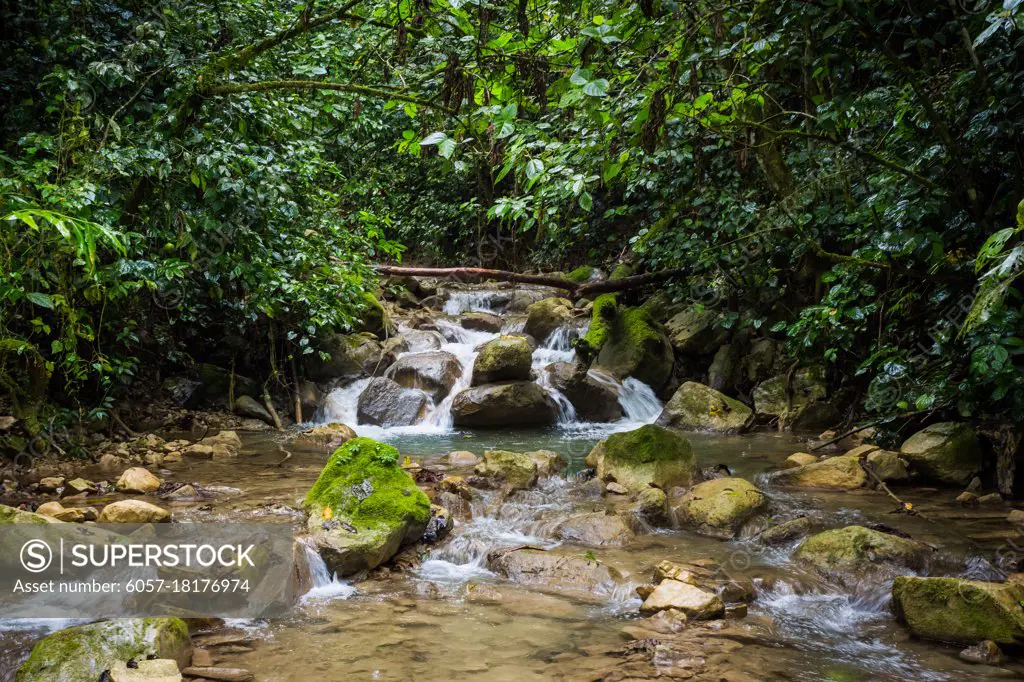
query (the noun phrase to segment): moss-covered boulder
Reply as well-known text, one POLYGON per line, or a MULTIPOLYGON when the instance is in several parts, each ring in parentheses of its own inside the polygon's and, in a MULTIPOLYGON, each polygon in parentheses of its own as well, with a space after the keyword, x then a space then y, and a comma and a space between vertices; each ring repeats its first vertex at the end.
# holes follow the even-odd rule
POLYGON ((121 619, 92 623, 60 630, 45 637, 36 644, 28 658, 18 669, 15 678, 16 682, 95 682, 103 677, 104 672, 121 663, 143 660, 148 658, 173 659, 183 668, 189 665, 192 647, 187 625, 179 618, 149 618, 145 619, 121 619))
POLYGON ((906 570, 922 570, 926 565, 931 551, 928 546, 913 540, 859 526, 850 526, 819 533, 805 540, 796 551, 793 558, 798 562, 816 570, 822 577, 841 584, 854 584, 858 582, 890 578, 906 570))
POLYGON ((473 366, 472 385, 476 386, 484 384, 505 381, 529 380, 532 361, 532 349, 526 338, 513 336, 503 336, 485 343, 480 349, 473 366))
POLYGON ((596 358, 611 334, 612 327, 618 314, 618 306, 615 294, 603 294, 596 297, 591 308, 591 321, 586 335, 576 341, 575 346, 577 354, 583 362, 588 364, 596 358))
POLYGON ((775 376, 757 385, 752 394, 755 412, 758 416, 778 419, 781 427, 791 427, 798 422, 802 427, 810 428, 820 422, 821 412, 827 411, 829 406, 821 405, 814 407, 812 413, 804 417, 804 412, 826 397, 826 387, 823 367, 813 366, 799 369, 792 373, 790 391, 787 390, 788 373, 775 376))
POLYGON ((596 268, 589 265, 582 265, 563 275, 564 279, 577 284, 581 284, 599 279, 601 272, 596 268))
POLYGON ((626 308, 615 315, 609 334, 596 359, 596 366, 621 378, 634 377, 652 387, 655 391, 659 390, 670 380, 674 364, 674 357, 672 347, 663 329, 644 308, 626 308))
POLYGON ((530 305, 527 309, 528 317, 524 328, 524 332, 534 337, 539 343, 543 343, 556 329, 568 323, 572 315, 572 302, 567 299, 558 297, 544 299, 530 305))
POLYGON ((558 409, 551 397, 536 382, 521 381, 472 387, 460 392, 453 401, 451 409, 454 425, 477 428, 492 428, 506 426, 537 426, 553 424, 557 420, 558 409))
POLYGON ((336 379, 356 379, 368 376, 381 376, 395 360, 395 353, 386 349, 374 335, 367 333, 361 334, 336 334, 328 336, 320 341, 318 350, 329 355, 328 359, 324 360, 319 353, 311 353, 305 356, 305 368, 307 376, 315 381, 324 382, 336 379))
POLYGON ((689 441, 680 433, 664 427, 651 424, 632 431, 613 434, 596 445, 587 457, 587 463, 596 469, 598 479, 605 482, 615 482, 633 491, 638 492, 652 486, 667 490, 675 486, 689 486, 698 479, 698 468, 689 441))
POLYGON ((910 464, 911 468, 930 481, 956 485, 966 485, 981 468, 982 453, 980 443, 971 425, 949 422, 944 422, 931 425, 913 435, 902 444, 899 452, 910 464))
POLYGON ((741 478, 726 477, 703 482, 689 489, 674 508, 676 516, 681 524, 692 528, 700 534, 720 538, 733 538, 745 522, 765 506, 766 500, 764 494, 756 486, 741 478))
POLYGON ((954 578, 901 576, 895 579, 892 590, 892 607, 899 620, 905 623, 912 633, 923 638, 955 643, 974 644, 985 639, 1004 645, 1024 645, 1024 589, 1015 584, 986 582, 954 578))
POLYGON ((696 430, 722 432, 736 432, 744 427, 752 415, 751 409, 739 401, 728 397, 718 391, 697 382, 685 382, 677 390, 665 406, 657 421, 658 424, 686 430, 696 430))
POLYGON ((768 479, 777 486, 837 490, 853 490, 866 487, 870 479, 861 466, 858 457, 843 455, 824 459, 816 462, 789 468, 773 473, 768 479))
POLYGON ((491 478, 514 490, 524 489, 533 486, 539 478, 553 475, 563 470, 567 463, 552 451, 544 450, 522 453, 500 450, 489 450, 484 453, 482 460, 475 467, 475 473, 480 476, 491 478))
POLYGON ((432 351, 406 355, 400 358, 387 370, 385 376, 406 388, 422 390, 432 398, 435 403, 440 403, 448 394, 462 375, 462 367, 457 357, 447 351, 432 351))
POLYGON ((680 354, 694 357, 711 355, 728 340, 729 330, 718 325, 722 315, 716 311, 701 307, 690 307, 678 313, 669 319, 665 325, 673 348, 680 354))
POLYGON ((308 514, 307 528, 327 566, 342 576, 373 568, 390 559, 406 543, 418 540, 423 534, 430 516, 430 500, 416 485, 411 476, 398 465, 399 453, 394 447, 361 437, 347 442, 334 452, 305 498, 304 506, 308 514))
POLYGON ((391 328, 387 313, 379 300, 371 292, 364 292, 359 298, 359 305, 361 309, 359 316, 360 323, 359 330, 373 334, 381 338, 387 336, 391 328))
POLYGON ((27 511, 4 505, 0 505, 0 524, 42 524, 55 523, 56 520, 48 516, 27 511))

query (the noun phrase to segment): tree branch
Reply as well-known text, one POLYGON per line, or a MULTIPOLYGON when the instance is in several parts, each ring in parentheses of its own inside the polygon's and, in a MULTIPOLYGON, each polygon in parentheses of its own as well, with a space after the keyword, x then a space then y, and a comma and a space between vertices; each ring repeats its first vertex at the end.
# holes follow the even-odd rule
POLYGON ((408 102, 454 115, 454 110, 439 104, 424 99, 377 87, 350 84, 334 83, 306 80, 283 80, 250 83, 232 84, 214 84, 202 90, 202 94, 213 95, 225 95, 252 92, 266 92, 274 90, 329 90, 367 95, 373 97, 408 102))

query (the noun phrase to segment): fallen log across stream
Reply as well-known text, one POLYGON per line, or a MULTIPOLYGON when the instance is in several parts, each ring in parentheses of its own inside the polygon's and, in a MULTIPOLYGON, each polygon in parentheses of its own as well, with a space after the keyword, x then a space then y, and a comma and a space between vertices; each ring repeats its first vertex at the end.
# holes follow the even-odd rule
POLYGON ((387 275, 444 278, 451 278, 458 281, 479 281, 489 279, 513 283, 532 284, 562 289, 572 293, 576 297, 588 296, 602 293, 612 293, 638 288, 684 274, 686 269, 674 269, 601 281, 576 283, 556 275, 532 275, 503 270, 471 267, 438 268, 409 267, 378 265, 373 267, 378 274, 387 275))

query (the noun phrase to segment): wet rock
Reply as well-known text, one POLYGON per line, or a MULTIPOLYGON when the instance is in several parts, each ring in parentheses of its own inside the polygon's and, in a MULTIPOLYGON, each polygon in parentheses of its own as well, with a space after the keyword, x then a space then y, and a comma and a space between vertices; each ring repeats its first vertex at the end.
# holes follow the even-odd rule
POLYGON ((721 478, 701 483, 691 488, 674 508, 677 517, 681 523, 692 528, 700 534, 720 538, 731 538, 735 536, 744 523, 765 505, 766 499, 762 492, 746 480, 739 478, 721 478))
MULTIPOLYGON (((792 373, 792 392, 787 392, 787 374, 777 375, 757 385, 752 394, 756 414, 760 416, 778 418, 781 426, 787 427, 793 424, 807 408, 817 401, 825 399, 826 389, 823 369, 819 366, 798 369, 792 373)), ((804 423, 809 429, 814 424, 804 423)))
POLYGON ((176 500, 189 500, 200 499, 202 496, 194 486, 190 484, 186 484, 172 491, 164 496, 165 499, 176 500))
POLYGON ((372 424, 384 427, 406 426, 416 424, 425 417, 429 397, 422 390, 405 388, 389 378, 377 377, 370 381, 358 398, 357 414, 359 423, 372 424))
POLYGON ((323 402, 325 396, 317 384, 307 379, 301 379, 298 384, 297 396, 302 410, 302 416, 306 422, 313 418, 323 402))
POLYGON ((472 489, 464 478, 460 476, 446 476, 438 483, 435 489, 439 492, 446 492, 451 493, 467 501, 474 499, 475 495, 472 489))
POLYGON ((659 525, 665 523, 668 518, 668 506, 667 495, 663 490, 656 488, 648 488, 639 492, 632 508, 634 514, 641 519, 653 525, 659 525))
POLYGON ((401 339, 405 350, 409 352, 422 352, 440 349, 446 341, 443 335, 435 331, 421 330, 410 330, 397 337, 401 339))
POLYGON ((139 500, 123 500, 106 505, 102 510, 97 520, 101 523, 127 523, 136 524, 171 522, 171 513, 158 506, 139 500))
POLYGON ((187 447, 183 451, 183 456, 204 459, 216 459, 236 457, 240 452, 242 447, 242 441, 235 431, 225 430, 215 435, 206 437, 197 443, 187 447))
POLYGON ((809 533, 811 529, 810 519, 806 515, 777 524, 770 527, 760 533, 759 538, 762 542, 770 546, 776 546, 788 543, 809 533))
POLYGON ((481 331, 492 333, 497 333, 501 331, 503 324, 502 318, 493 314, 482 312, 470 312, 462 315, 460 319, 461 326, 466 329, 481 331))
POLYGON ((769 479, 775 486, 843 490, 852 490, 865 487, 869 479, 856 457, 838 456, 825 459, 818 462, 783 470, 770 475, 769 479))
POLYGON ((306 373, 309 378, 317 382, 326 382, 334 380, 353 380, 371 376, 381 376, 395 360, 394 355, 385 351, 380 341, 373 334, 361 333, 359 334, 337 334, 328 336, 320 342, 319 350, 326 353, 330 356, 328 360, 323 360, 319 353, 311 353, 306 355, 304 360, 306 373))
POLYGON ((742 359, 740 368, 741 380, 750 385, 756 385, 776 374, 779 368, 777 366, 782 358, 779 341, 769 338, 760 338, 752 341, 746 353, 742 359))
POLYGON ((704 356, 712 354, 728 339, 729 331, 717 325, 722 316, 711 309, 692 307, 678 313, 669 319, 665 325, 673 348, 680 354, 690 356, 704 356))
POLYGON ((657 585, 653 591, 644 601, 640 608, 640 612, 647 615, 668 609, 675 609, 685 614, 689 620, 703 620, 717 618, 724 615, 725 605, 721 598, 717 595, 690 584, 667 578, 657 585))
POLYGON ((274 426, 275 424, 272 416, 264 405, 251 396, 242 395, 235 400, 234 408, 234 412, 240 416, 259 420, 269 425, 274 426))
POLYGON ((635 539, 635 534, 626 522, 619 516, 597 512, 577 515, 570 517, 558 525, 555 530, 556 535, 561 539, 568 542, 594 547, 607 546, 614 546, 618 547, 627 545, 635 539))
POLYGON ((608 336, 597 357, 595 366, 623 379, 633 377, 647 384, 656 391, 661 390, 671 378, 675 360, 671 345, 663 328, 651 318, 650 314, 643 308, 625 308, 616 314, 611 324, 608 336))
POLYGON ((385 376, 406 388, 422 390, 431 397, 435 403, 440 403, 448 394, 462 374, 462 368, 457 358, 452 354, 445 351, 431 351, 404 356, 388 369, 385 376))
POLYGON ((942 483, 958 485, 966 485, 982 466, 982 455, 980 443, 971 425, 951 422, 944 422, 931 425, 907 439, 900 448, 900 453, 910 464, 911 468, 927 480, 942 483))
POLYGON ((968 663, 994 666, 1002 664, 1006 659, 1002 651, 996 643, 990 640, 985 640, 972 647, 968 647, 959 652, 959 658, 968 663))
POLYGON ((64 506, 59 502, 55 501, 51 501, 41 504, 37 508, 35 513, 55 518, 57 514, 65 510, 64 506))
POLYGON ((981 506, 986 506, 995 507, 1004 505, 1004 501, 1001 495, 997 492, 993 492, 979 497, 977 502, 981 506))
POLYGON ((964 491, 955 498, 955 502, 961 506, 971 508, 979 506, 979 497, 974 492, 964 491))
POLYGON ((127 661, 143 661, 149 658, 172 659, 180 666, 188 666, 192 647, 186 623, 178 618, 146 618, 142 619, 119 619, 87 624, 63 629, 46 636, 37 643, 26 661, 17 669, 17 682, 96 682, 105 671, 127 661))
POLYGON ((519 584, 533 587, 541 591, 553 592, 591 601, 601 601, 623 584, 623 576, 615 569, 597 560, 588 559, 582 555, 566 555, 535 549, 498 549, 490 553, 487 560, 488 568, 498 574, 519 584))
POLYGON ((45 493, 55 493, 63 486, 65 481, 64 477, 56 476, 58 477, 47 477, 43 478, 39 481, 37 491, 45 493))
POLYGON ((67 523, 81 523, 89 520, 96 520, 95 511, 90 508, 78 508, 73 507, 69 508, 63 508, 49 515, 59 521, 67 523), (87 510, 93 511, 92 519, 90 519, 87 510))
POLYGON ((54 519, 48 516, 38 513, 29 512, 12 507, 0 504, 0 525, 5 524, 47 523, 55 523, 54 519))
POLYGON ((1024 510, 1016 509, 1012 509, 1009 513, 1007 517, 1007 521, 1015 525, 1024 525, 1024 510))
POLYGON ((342 576, 377 567, 395 555, 403 545, 417 541, 422 537, 430 517, 430 501, 418 487, 408 473, 398 466, 400 456, 396 448, 365 438, 356 438, 344 444, 332 454, 316 482, 306 496, 304 506, 308 514, 307 527, 311 538, 330 570, 342 576))
POLYGON ((99 467, 106 471, 110 471, 123 470, 128 461, 125 458, 111 453, 105 453, 100 458, 98 462, 99 467))
POLYGON ((876 449, 867 455, 867 461, 877 476, 886 483, 901 483, 909 480, 909 474, 905 463, 896 452, 876 449))
POLYGON ((306 431, 296 434, 292 438, 293 442, 300 446, 327 450, 332 451, 344 443, 356 437, 355 431, 349 426, 336 422, 316 426, 306 431))
POLYGON ((524 381, 473 387, 460 392, 455 398, 452 405, 452 415, 455 426, 490 428, 504 426, 538 426, 555 423, 557 416, 557 407, 549 395, 534 382, 524 381))
POLYGON ((452 515, 449 510, 442 505, 438 504, 432 504, 430 508, 430 516, 422 538, 423 542, 432 543, 439 541, 448 535, 451 531, 453 527, 452 515))
POLYGON ((480 461, 480 457, 469 451, 453 451, 445 455, 444 459, 451 467, 461 467, 474 466, 480 461))
POLYGON ((181 671, 186 677, 196 677, 219 682, 250 682, 255 679, 254 674, 247 669, 219 667, 202 667, 190 666, 181 671))
POLYGON ((524 381, 530 379, 532 359, 532 350, 528 342, 521 337, 503 336, 485 343, 480 349, 473 366, 472 381, 473 386, 504 381, 524 381))
POLYGON ((109 682, 180 682, 182 678, 176 661, 169 659, 154 659, 153 660, 133 661, 130 668, 127 662, 119 661, 112 665, 108 672, 109 682))
POLYGON ((647 618, 638 622, 638 626, 656 633, 669 635, 681 632, 687 627, 688 619, 687 615, 678 609, 670 608, 662 610, 647 618))
POLYGON ((998 644, 1016 645, 1024 639, 1024 610, 1021 606, 1024 592, 1019 586, 1007 583, 984 582, 954 578, 901 576, 895 579, 892 590, 893 609, 899 619, 904 622, 913 634, 923 638, 942 641, 973 644, 983 640, 990 640, 998 644))
POLYGON ((592 422, 608 422, 620 419, 624 413, 619 400, 619 389, 617 383, 610 377, 602 381, 582 363, 556 362, 544 369, 549 373, 553 386, 571 402, 580 420, 592 422))
POLYGON ((690 563, 686 564, 679 564, 663 559, 655 568, 653 579, 655 583, 670 579, 698 586, 705 584, 714 579, 714 572, 709 568, 690 563))
POLYGON ((550 476, 560 471, 565 466, 564 461, 551 451, 539 451, 524 453, 496 450, 489 450, 484 453, 482 461, 475 466, 475 474, 499 481, 513 491, 533 487, 540 476, 550 476))
POLYGON ((819 457, 812 454, 801 452, 790 454, 783 463, 783 468, 794 468, 815 463, 819 461, 819 457))
POLYGON ((849 526, 844 528, 825 531, 809 538, 803 542, 793 555, 794 560, 815 569, 821 575, 840 584, 850 584, 892 575, 905 569, 920 570, 926 566, 931 550, 927 545, 908 539, 858 526, 849 526))
POLYGON ((613 434, 598 444, 587 457, 587 464, 596 469, 598 479, 607 483, 615 482, 637 492, 653 486, 668 490, 675 486, 690 486, 697 478, 697 465, 689 441, 676 431, 652 424, 632 431, 613 434))
POLYGON ((738 345, 724 344, 717 350, 708 369, 708 386, 715 391, 722 391, 736 385, 738 372, 737 361, 737 353, 738 345))
POLYGON ((739 401, 729 398, 711 387, 694 382, 686 382, 679 387, 665 406, 656 423, 685 430, 696 430, 720 432, 737 432, 744 427, 752 415, 751 409, 739 401))
POLYGON ((115 488, 118 492, 143 494, 153 492, 159 489, 162 483, 160 479, 144 468, 140 467, 134 467, 124 471, 115 484, 115 488))
POLYGON ((97 487, 95 483, 79 477, 66 482, 62 492, 62 497, 66 497, 78 495, 85 495, 97 492, 97 487))
POLYGON ((555 297, 544 299, 530 305, 526 310, 528 317, 524 329, 525 333, 529 334, 542 343, 558 328, 568 323, 572 316, 572 303, 568 299, 555 297))

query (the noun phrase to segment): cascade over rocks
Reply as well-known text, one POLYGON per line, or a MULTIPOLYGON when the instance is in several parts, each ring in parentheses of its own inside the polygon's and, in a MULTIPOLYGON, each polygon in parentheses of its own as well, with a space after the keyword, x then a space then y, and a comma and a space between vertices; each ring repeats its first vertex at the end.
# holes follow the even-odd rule
POLYGON ((921 570, 926 566, 931 549, 923 543, 859 526, 849 526, 844 528, 825 531, 810 537, 802 543, 793 556, 795 560, 816 570, 822 577, 844 585, 853 585, 858 582, 888 578, 905 569, 921 570))
POLYGON ((422 390, 437 403, 441 402, 448 394, 461 376, 462 368, 457 358, 452 354, 445 351, 435 351, 402 356, 387 371, 385 376, 403 387, 422 390))
POLYGON ((357 414, 359 423, 372 424, 384 427, 408 426, 420 422, 425 416, 429 397, 422 390, 405 388, 387 377, 376 377, 370 381, 358 398, 357 414))
POLYGON ((653 485, 666 491, 676 486, 690 486, 698 479, 699 472, 689 441, 679 433, 658 425, 646 425, 632 431, 617 433, 598 443, 586 457, 587 465, 596 468, 597 478, 605 483, 614 482, 637 493, 653 485))
POLYGON ((742 430, 752 415, 751 409, 739 401, 728 397, 710 387, 694 382, 686 382, 679 387, 665 406, 656 423, 685 430, 701 430, 721 432, 733 432, 742 430))
POLYGON ((342 577, 378 566, 394 556, 404 544, 416 541, 422 537, 430 517, 430 502, 408 473, 398 466, 399 454, 395 448, 367 438, 356 438, 341 446, 332 454, 317 480, 307 494, 304 505, 308 515, 307 529, 316 547, 330 570, 342 577))
POLYGON ((906 624, 912 633, 923 638, 955 643, 974 644, 984 640, 1018 646, 1024 642, 1024 590, 1018 584, 986 582, 954 578, 901 576, 895 579, 892 589, 892 606, 897 618, 906 624))
POLYGON ((626 308, 617 312, 611 323, 608 335, 597 357, 595 366, 621 378, 635 377, 657 391, 664 387, 671 378, 674 362, 672 347, 663 329, 644 308, 626 308))
POLYGON ((970 425, 951 422, 944 422, 931 425, 913 435, 904 442, 900 449, 900 455, 909 462, 912 469, 930 481, 954 485, 966 485, 981 468, 982 453, 980 443, 974 430, 970 425))
POLYGON ((616 383, 610 379, 603 381, 597 379, 591 371, 582 363, 557 362, 549 365, 544 369, 550 374, 552 385, 572 403, 579 419, 591 422, 611 422, 622 418, 624 412, 618 399, 619 391, 616 383))
POLYGON ((481 347, 473 365, 472 382, 473 386, 504 381, 524 381, 530 379, 532 359, 532 349, 525 337, 503 336, 486 343, 481 347))
POLYGON ((673 508, 682 525, 694 528, 699 534, 728 539, 735 536, 745 522, 766 505, 766 499, 763 493, 745 479, 726 477, 703 482, 691 487, 673 508))
POLYGON ((489 428, 504 426, 539 426, 553 424, 557 418, 557 407, 552 398, 535 382, 521 381, 472 387, 457 394, 453 401, 451 410, 454 424, 458 426, 489 428))

